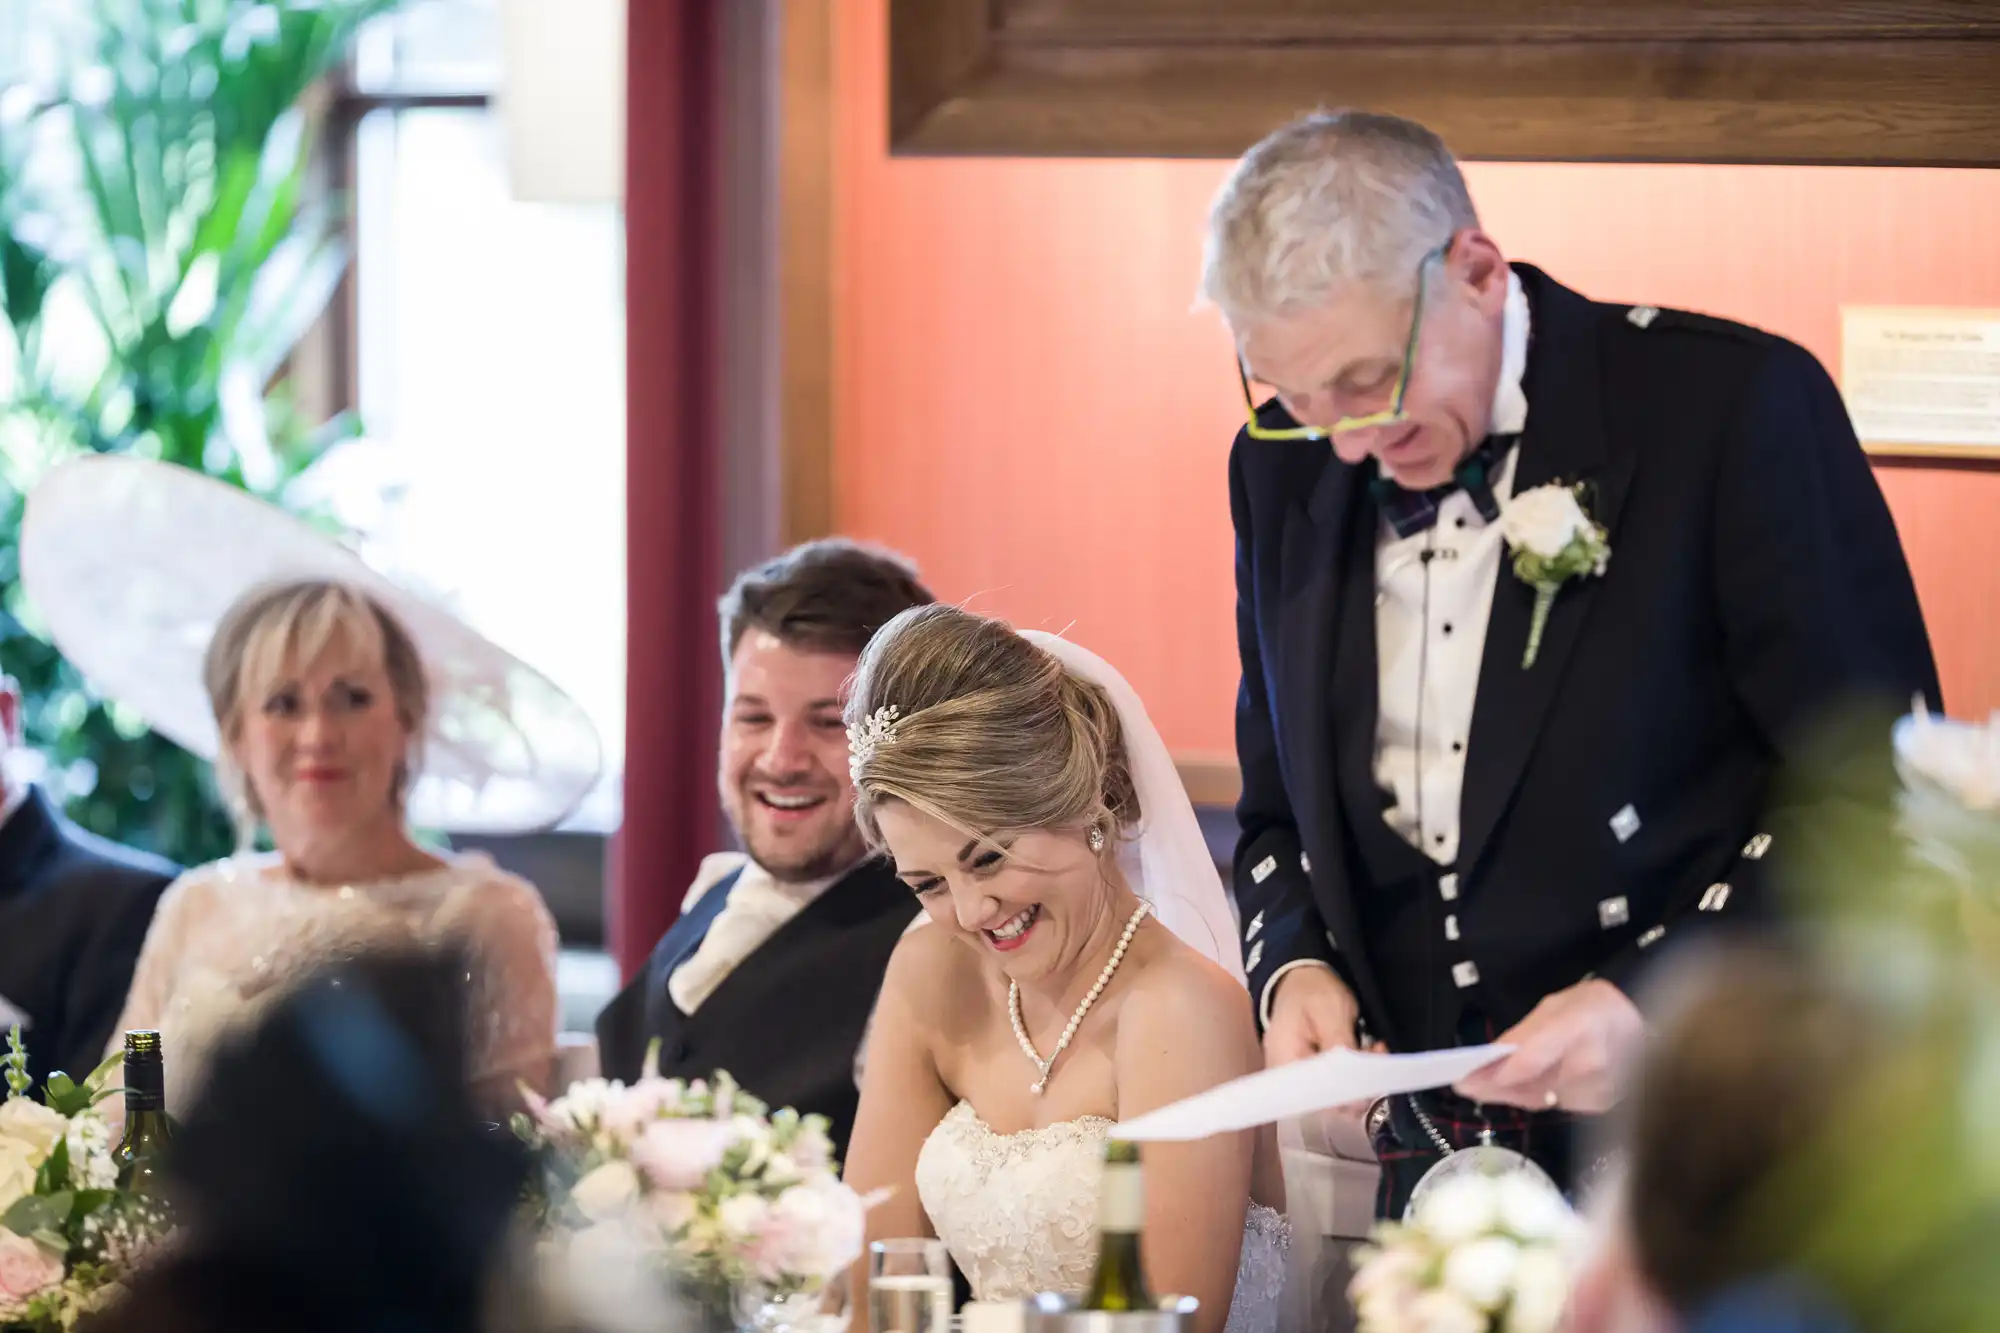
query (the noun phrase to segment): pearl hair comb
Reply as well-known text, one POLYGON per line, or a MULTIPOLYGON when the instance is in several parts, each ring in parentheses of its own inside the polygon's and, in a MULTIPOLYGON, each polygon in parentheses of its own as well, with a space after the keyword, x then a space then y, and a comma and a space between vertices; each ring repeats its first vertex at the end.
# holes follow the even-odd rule
POLYGON ((866 718, 848 728, 851 779, 858 783, 864 766, 878 750, 894 742, 896 725, 902 716, 896 705, 886 705, 878 708, 866 718))

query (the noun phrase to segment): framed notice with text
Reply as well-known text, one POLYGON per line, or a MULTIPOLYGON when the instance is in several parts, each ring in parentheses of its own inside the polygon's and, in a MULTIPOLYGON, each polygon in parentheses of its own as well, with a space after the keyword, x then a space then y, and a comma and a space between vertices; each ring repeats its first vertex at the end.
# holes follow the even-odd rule
POLYGON ((2000 459, 2000 309, 1843 306, 1840 386, 1855 429, 1865 449, 1874 455, 1935 458, 2000 459))

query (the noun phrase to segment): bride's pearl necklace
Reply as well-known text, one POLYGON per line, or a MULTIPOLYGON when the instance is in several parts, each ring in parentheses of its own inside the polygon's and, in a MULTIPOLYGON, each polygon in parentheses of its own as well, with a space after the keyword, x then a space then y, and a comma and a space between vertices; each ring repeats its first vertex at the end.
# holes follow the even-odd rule
POLYGON ((1116 972, 1141 922, 1151 909, 1149 902, 1141 901, 1125 927, 1117 944, 1099 976, 1073 1014, 1054 1049, 1046 1060, 1041 1057, 1028 1034, 1023 1020, 1018 982, 1010 980, 1009 1007, 1013 1029, 1022 1050, 1042 1075, 1030 1088, 1035 1096, 1043 1093, 1055 1063, 1071 1042, 1083 1020, 1116 972))

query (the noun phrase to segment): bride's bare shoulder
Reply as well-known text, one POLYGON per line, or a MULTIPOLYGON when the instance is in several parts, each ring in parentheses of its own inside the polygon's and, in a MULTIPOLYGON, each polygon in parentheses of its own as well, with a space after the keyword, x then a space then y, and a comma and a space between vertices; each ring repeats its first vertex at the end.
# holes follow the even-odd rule
POLYGON ((917 1006, 919 1013, 934 1014, 943 1009, 959 1010, 976 1001, 983 991, 983 972, 979 962, 953 933, 926 920, 908 930, 895 948, 884 980, 884 993, 902 998, 917 1006))
POLYGON ((1146 1028, 1169 1032, 1184 1023, 1255 1043, 1255 1019, 1246 988, 1217 964, 1176 939, 1171 946, 1157 951, 1136 974, 1124 1004, 1127 1018, 1146 1028))

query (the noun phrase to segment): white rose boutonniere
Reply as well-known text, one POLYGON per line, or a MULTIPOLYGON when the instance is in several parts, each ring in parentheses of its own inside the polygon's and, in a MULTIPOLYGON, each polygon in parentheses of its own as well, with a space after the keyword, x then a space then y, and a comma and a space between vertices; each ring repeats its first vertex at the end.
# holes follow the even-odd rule
POLYGON ((1611 554, 1607 531, 1587 514, 1576 487, 1553 483, 1518 494, 1503 506, 1500 520, 1503 536, 1510 548, 1515 576, 1534 589, 1536 596, 1522 667, 1530 668, 1537 656, 1556 594, 1571 578, 1603 575, 1611 554))

